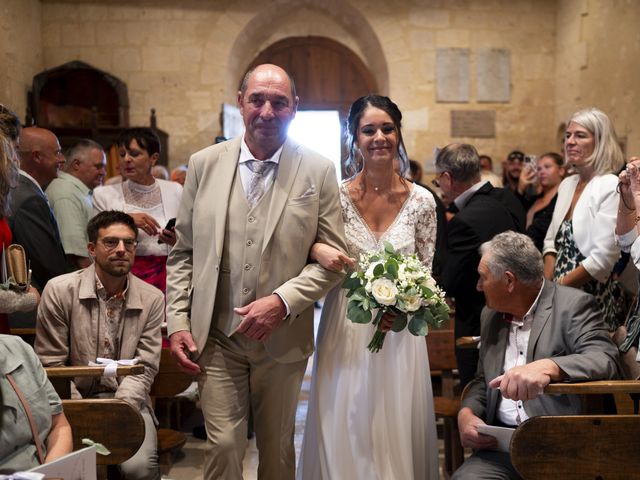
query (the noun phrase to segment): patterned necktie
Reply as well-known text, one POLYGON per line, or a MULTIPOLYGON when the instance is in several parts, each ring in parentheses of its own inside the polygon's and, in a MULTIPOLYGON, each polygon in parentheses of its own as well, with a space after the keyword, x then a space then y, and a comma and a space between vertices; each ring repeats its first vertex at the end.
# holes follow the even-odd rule
POLYGON ((245 163, 252 172, 252 175, 246 195, 247 200, 251 208, 255 206, 264 194, 267 189, 264 179, 276 165, 276 163, 269 161, 250 160, 245 163))

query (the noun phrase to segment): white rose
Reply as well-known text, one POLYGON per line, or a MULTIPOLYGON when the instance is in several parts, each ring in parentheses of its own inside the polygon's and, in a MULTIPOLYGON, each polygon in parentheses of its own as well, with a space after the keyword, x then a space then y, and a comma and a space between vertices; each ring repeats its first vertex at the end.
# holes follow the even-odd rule
POLYGON ((398 290, 394 283, 390 280, 386 278, 382 278, 373 281, 371 290, 374 297, 377 302, 382 305, 394 305, 396 302, 396 297, 398 290))
POLYGON ((405 305, 407 313, 408 312, 414 312, 418 310, 422 305, 422 298, 418 295, 410 295, 412 296, 407 296, 404 300, 405 305))
POLYGON ((380 261, 376 261, 378 262, 371 263, 365 273, 365 277, 370 280, 374 278, 374 274, 373 272, 376 266, 383 263, 380 261))

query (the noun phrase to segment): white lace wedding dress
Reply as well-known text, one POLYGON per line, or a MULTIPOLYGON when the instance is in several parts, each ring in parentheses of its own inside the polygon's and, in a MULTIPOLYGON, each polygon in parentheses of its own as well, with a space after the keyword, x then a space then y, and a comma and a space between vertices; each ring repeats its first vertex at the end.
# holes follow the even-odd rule
MULTIPOLYGON (((298 480, 389 480, 438 479, 438 453, 432 391, 425 338, 412 336, 406 329, 399 333, 388 332, 381 352, 372 353, 366 348, 374 332, 373 325, 353 324, 346 316, 346 298, 340 284, 327 295, 322 313, 317 342, 308 410, 303 442, 297 474, 298 480)), ((340 190, 349 255, 358 259, 361 252, 382 249, 385 240, 404 253, 416 252, 427 266, 432 264, 436 234, 435 202, 430 192, 416 184, 392 225, 381 235, 374 234, 363 220, 351 200, 345 183, 340 190)))

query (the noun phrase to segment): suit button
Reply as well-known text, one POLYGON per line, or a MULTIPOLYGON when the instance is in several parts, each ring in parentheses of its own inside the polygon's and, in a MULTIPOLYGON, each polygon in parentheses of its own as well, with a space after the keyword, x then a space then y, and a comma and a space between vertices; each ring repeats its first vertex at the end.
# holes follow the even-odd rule
POLYGON ((244 266, 244 270, 247 271, 251 269, 251 265, 249 264, 245 264, 244 266))
POLYGON ((251 216, 249 216, 247 220, 248 220, 249 223, 254 223, 255 221, 255 217, 251 216))
POLYGON ((242 293, 246 295, 247 294, 248 294, 250 290, 249 289, 245 287, 245 288, 242 289, 242 293))
POLYGON ((246 245, 248 246, 252 246, 254 242, 253 241, 249 239, 248 241, 247 239, 246 245))
POLYGON ((219 271, 219 266, 216 266, 215 269, 217 271, 219 271))

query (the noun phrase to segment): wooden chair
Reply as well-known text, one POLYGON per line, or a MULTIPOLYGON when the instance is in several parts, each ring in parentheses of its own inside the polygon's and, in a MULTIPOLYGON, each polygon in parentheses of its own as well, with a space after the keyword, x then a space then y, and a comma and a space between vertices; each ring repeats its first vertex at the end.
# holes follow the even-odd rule
POLYGON ((625 479, 640 478, 640 448, 637 443, 640 436, 640 415, 587 415, 585 416, 540 416, 529 419, 521 424, 513 434, 510 450, 512 463, 522 477, 529 480, 557 478, 594 479, 625 479))
POLYGON ((434 408, 436 417, 443 419, 444 455, 444 471, 447 476, 451 476, 454 471, 464 462, 464 450, 460 442, 457 420, 457 415, 460 408, 460 397, 455 393, 456 383, 453 372, 457 367, 455 352, 454 330, 450 319, 441 329, 430 331, 426 338, 430 367, 433 375, 441 375, 441 395, 434 395, 434 408))
POLYGON ((119 465, 133 456, 138 450, 144 439, 144 423, 141 415, 133 406, 123 400, 115 399, 92 399, 70 400, 62 401, 64 412, 72 428, 74 450, 83 448, 82 439, 86 438, 103 445, 112 452, 109 456, 97 455, 98 477, 102 479, 107 478, 107 465, 119 465))
MULTIPOLYGON (((183 392, 191 383, 193 379, 179 369, 175 360, 171 355, 169 348, 163 348, 161 354, 160 365, 159 370, 152 385, 150 394, 154 403, 157 398, 171 398, 183 392)), ((184 445, 186 441, 186 437, 184 433, 170 428, 158 428, 158 452, 159 462, 161 466, 167 468, 171 466, 174 452, 179 451, 184 445)))

